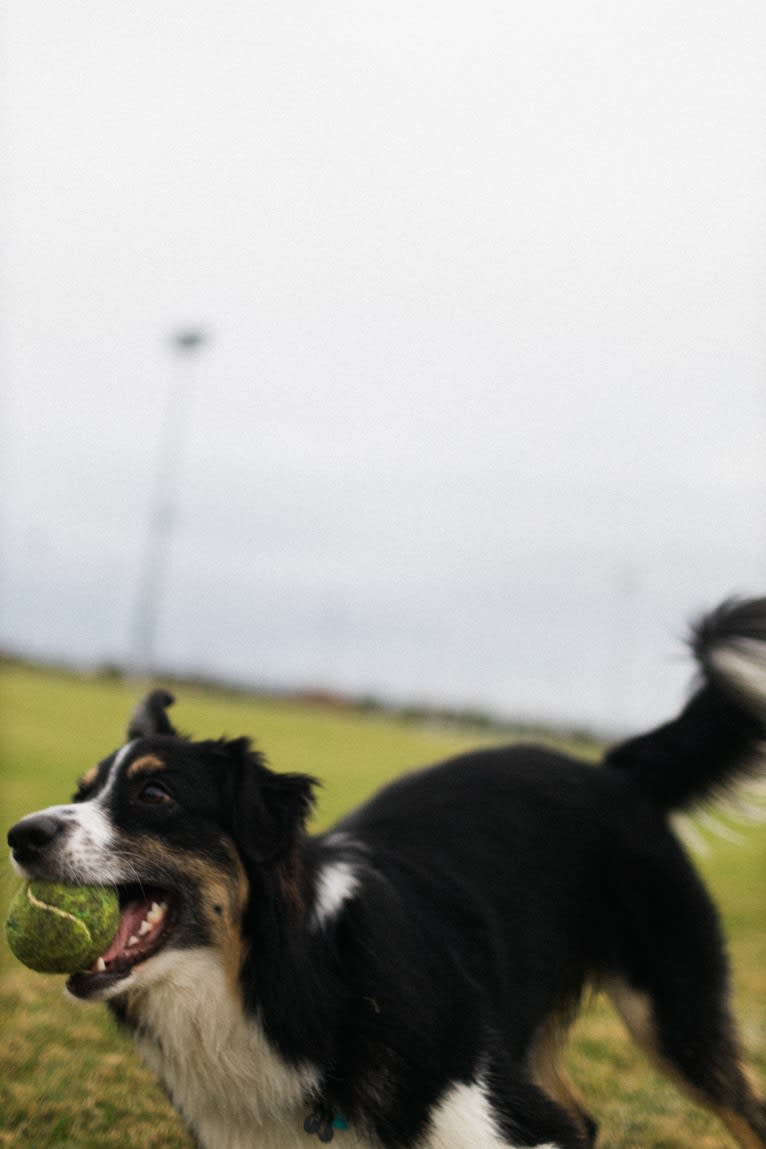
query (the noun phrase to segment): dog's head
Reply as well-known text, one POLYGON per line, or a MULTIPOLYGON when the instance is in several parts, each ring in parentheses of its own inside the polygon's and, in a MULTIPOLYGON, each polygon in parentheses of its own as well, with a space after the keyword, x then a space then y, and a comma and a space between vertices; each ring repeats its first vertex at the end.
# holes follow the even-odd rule
POLYGON ((14 867, 23 878, 116 887, 121 905, 120 926, 112 943, 91 969, 70 976, 69 991, 83 998, 107 999, 162 978, 185 949, 213 946, 234 977, 243 962, 242 917, 289 865, 313 802, 314 779, 304 775, 272 773, 246 740, 193 741, 176 733, 167 715, 173 696, 159 689, 148 696, 132 714, 126 743, 81 777, 73 801, 28 815, 12 828, 8 836, 14 867))

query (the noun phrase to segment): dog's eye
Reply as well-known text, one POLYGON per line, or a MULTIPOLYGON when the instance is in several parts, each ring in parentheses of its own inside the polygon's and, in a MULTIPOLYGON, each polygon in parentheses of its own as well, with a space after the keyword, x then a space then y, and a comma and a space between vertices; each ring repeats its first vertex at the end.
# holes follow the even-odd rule
POLYGON ((142 803, 156 805, 172 801, 169 790, 162 784, 156 781, 146 782, 139 794, 139 799, 142 803))

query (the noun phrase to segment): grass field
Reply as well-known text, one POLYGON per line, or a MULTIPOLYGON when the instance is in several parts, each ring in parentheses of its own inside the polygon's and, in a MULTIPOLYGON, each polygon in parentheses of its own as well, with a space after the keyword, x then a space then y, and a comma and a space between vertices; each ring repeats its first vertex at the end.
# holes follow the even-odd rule
MULTIPOLYGON (((8 952, 4 938, 0 944, 0 1146, 33 1149, 190 1149, 191 1144, 153 1078, 141 1066, 129 1042, 114 1027, 105 1009, 65 998, 61 978, 39 976, 20 967, 8 952)), ((203 735, 252 733, 276 769, 306 770, 325 779, 316 825, 327 824, 393 774, 476 743, 476 736, 423 728, 389 720, 185 689, 175 713, 179 727, 203 735)), ((135 688, 120 683, 78 679, 40 671, 0 668, 1 735, 0 750, 0 807, 2 835, 22 813, 69 798, 76 776, 121 741, 127 715, 135 700, 135 688)), ((655 1076, 624 1036, 620 1024, 599 999, 589 1005, 574 1034, 569 1059, 571 1071, 602 1125, 600 1145, 607 1149, 720 1149, 731 1143, 714 1120, 685 1102, 669 1084, 655 1076)), ((749 1059, 764 1082, 766 1075, 766 828, 743 830, 744 845, 709 838, 710 853, 699 863, 723 911, 735 962, 737 1006, 749 1059)), ((17 883, 7 865, 0 870, 1 914, 17 883)))

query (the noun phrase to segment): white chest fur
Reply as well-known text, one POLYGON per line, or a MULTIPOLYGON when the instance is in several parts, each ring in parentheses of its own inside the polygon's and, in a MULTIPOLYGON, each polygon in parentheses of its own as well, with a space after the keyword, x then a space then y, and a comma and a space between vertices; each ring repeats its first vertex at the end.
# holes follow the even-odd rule
POLYGON ((184 1120, 192 1128, 204 1149, 310 1149, 310 1140, 302 1127, 308 1111, 305 1099, 315 1085, 317 1074, 309 1065, 297 1068, 287 1065, 269 1043, 256 1019, 246 1017, 215 956, 206 949, 159 955, 151 984, 139 991, 141 1024, 136 1040, 143 1058, 162 1080, 184 1120))
MULTIPOLYGON (((290 1067, 271 1046, 256 1018, 246 1016, 218 961, 209 949, 160 954, 154 959, 151 980, 135 991, 141 1022, 135 1039, 142 1057, 166 1086, 178 1111, 204 1149, 311 1149, 319 1143, 305 1132, 302 1124, 311 1107, 305 1101, 316 1086, 318 1075, 313 1066, 290 1067)), ((431 1124, 418 1149, 498 1149, 506 1143, 495 1133, 481 1088, 460 1086, 449 1092, 434 1109, 431 1124)), ((333 1142, 340 1149, 375 1149, 371 1142, 352 1128, 339 1132, 333 1142)))

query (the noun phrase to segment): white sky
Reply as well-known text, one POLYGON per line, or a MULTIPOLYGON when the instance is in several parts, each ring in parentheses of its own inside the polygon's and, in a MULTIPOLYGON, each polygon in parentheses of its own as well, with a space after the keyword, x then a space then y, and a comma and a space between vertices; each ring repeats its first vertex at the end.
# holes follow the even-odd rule
POLYGON ((324 684, 618 725, 665 717, 676 706, 689 667, 677 657, 686 619, 733 590, 763 590, 766 532, 766 7, 758 2, 498 3, 225 3, 7 0, 3 22, 3 297, 1 641, 31 651, 94 661, 129 653, 141 550, 173 363, 167 337, 180 323, 201 322, 211 330, 186 410, 176 521, 157 640, 160 661, 274 682, 324 684))

